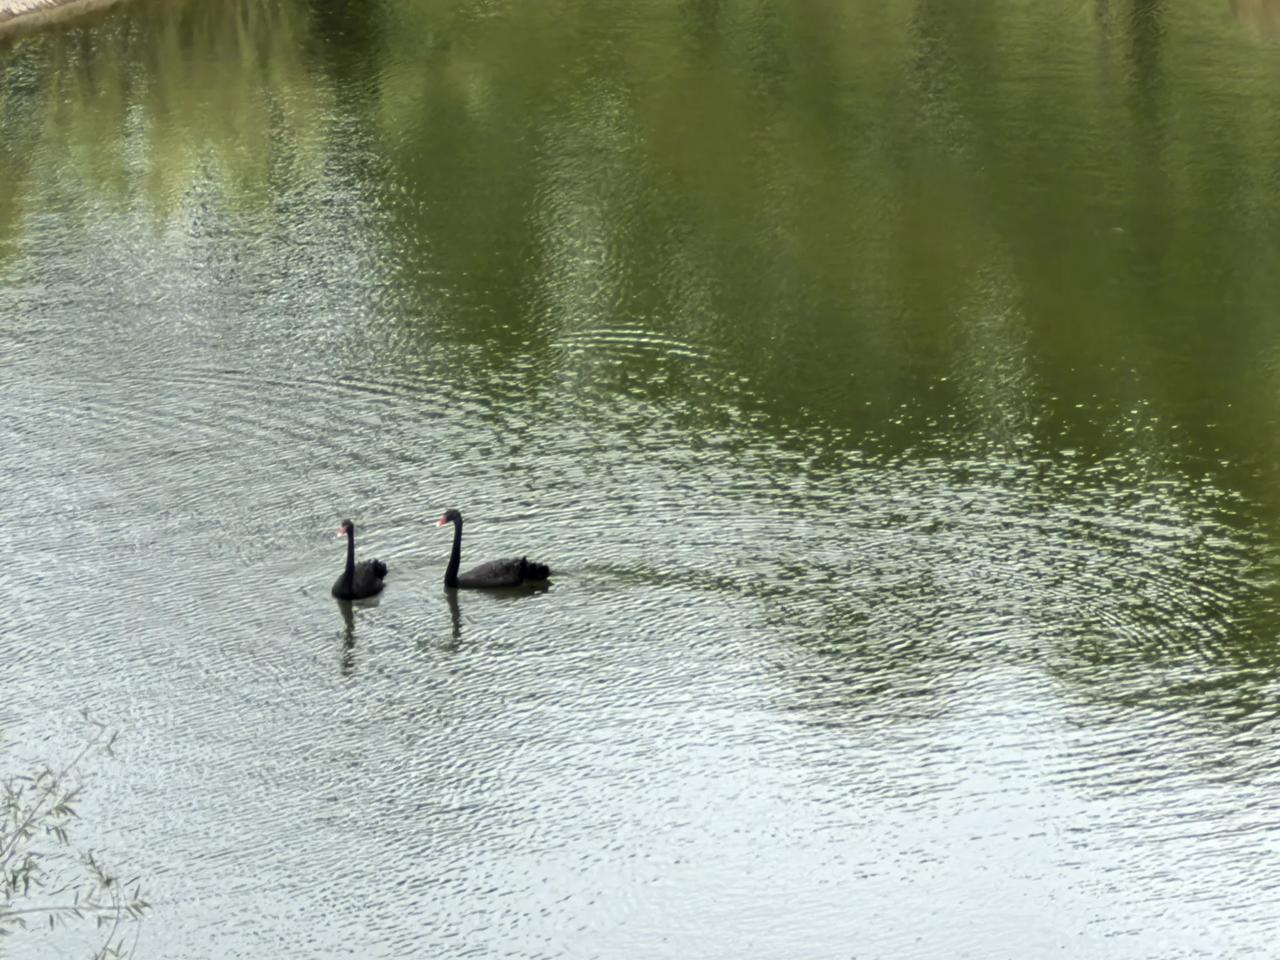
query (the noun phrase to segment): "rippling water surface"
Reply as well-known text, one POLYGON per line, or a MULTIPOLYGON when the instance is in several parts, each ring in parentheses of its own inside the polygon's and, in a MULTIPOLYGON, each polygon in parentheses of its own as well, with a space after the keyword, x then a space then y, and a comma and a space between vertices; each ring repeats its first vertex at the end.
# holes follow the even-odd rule
MULTIPOLYGON (((139 929, 140 957, 1262 957, 1280 934, 1276 495, 1277 356, 1275 20, 1264 3, 1176 11, 1158 3, 1032 12, 1019 5, 646 3, 592 7, 413 2, 283 3, 133 4, 70 28, 8 39, 0 54, 0 401, 9 414, 0 477, 8 551, 0 699, 7 771, 76 752, 83 708, 121 733, 115 755, 90 757, 77 837, 144 882, 155 908, 139 929), (464 563, 522 552, 556 569, 549 590, 495 595, 442 590, 450 538, 434 522, 451 505, 467 515, 464 563), (343 608, 327 592, 343 561, 337 522, 354 518, 360 551, 392 568, 382 597, 343 608)), ((23 956, 72 956, 97 942, 76 927, 21 938, 23 956)))

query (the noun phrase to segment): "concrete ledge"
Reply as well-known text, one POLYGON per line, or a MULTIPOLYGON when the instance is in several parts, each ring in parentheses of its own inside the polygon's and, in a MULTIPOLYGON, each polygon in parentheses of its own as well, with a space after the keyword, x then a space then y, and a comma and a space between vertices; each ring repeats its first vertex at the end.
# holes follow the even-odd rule
POLYGON ((0 36, 22 29, 66 20, 82 14, 107 8, 121 0, 0 0, 0 36))

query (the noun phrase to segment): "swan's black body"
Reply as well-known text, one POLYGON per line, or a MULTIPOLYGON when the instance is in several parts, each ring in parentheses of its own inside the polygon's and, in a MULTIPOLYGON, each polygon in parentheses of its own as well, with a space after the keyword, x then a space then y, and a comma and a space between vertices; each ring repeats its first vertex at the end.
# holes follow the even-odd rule
POLYGON ((545 581, 551 574, 550 568, 544 564, 529 561, 524 557, 506 559, 487 562, 459 575, 463 519, 459 511, 450 508, 439 520, 437 526, 453 523, 454 533, 452 552, 445 574, 444 583, 446 588, 476 589, 510 587, 545 581))
POLYGON ((383 579, 387 572, 387 565, 376 559, 364 560, 357 564, 355 560, 354 526, 350 520, 342 520, 338 535, 347 537, 347 550, 346 565, 343 573, 336 580, 331 591, 334 597, 344 600, 364 599, 378 594, 383 588, 383 579))

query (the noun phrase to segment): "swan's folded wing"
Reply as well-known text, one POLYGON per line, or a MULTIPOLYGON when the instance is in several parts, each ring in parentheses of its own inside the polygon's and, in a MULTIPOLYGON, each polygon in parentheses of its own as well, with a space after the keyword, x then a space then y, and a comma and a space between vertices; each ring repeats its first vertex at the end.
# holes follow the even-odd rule
POLYGON ((458 577, 460 586, 483 587, 517 586, 525 580, 522 570, 523 558, 509 558, 500 560, 491 561, 478 565, 458 577))

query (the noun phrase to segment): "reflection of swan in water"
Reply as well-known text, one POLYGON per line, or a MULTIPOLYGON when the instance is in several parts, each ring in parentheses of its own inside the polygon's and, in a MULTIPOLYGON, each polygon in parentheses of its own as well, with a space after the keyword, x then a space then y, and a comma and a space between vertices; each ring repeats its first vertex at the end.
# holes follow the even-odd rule
POLYGON ((355 644, 354 629, 354 613, 352 603, 348 600, 339 600, 337 604, 342 615, 344 623, 342 651, 340 659, 340 669, 344 675, 350 675, 354 668, 354 648, 355 644))
POLYGON ((446 590, 446 596, 450 611, 451 625, 451 637, 452 643, 455 647, 460 641, 462 624, 461 613, 458 602, 456 590, 446 590))
MULTIPOLYGON (((523 600, 528 600, 545 593, 551 588, 546 580, 520 586, 510 586, 502 590, 485 590, 485 600, 475 600, 475 603, 519 603, 523 600)), ((444 590, 444 599, 449 605, 449 642, 446 649, 456 650, 462 641, 462 604, 458 598, 459 590, 444 590)))
MULTIPOLYGON (((515 588, 510 588, 490 591, 485 595, 500 602, 515 601, 548 592, 549 584, 544 581, 515 588)), ((463 626, 463 618, 459 598, 459 590, 445 589, 445 594, 449 609, 451 628, 451 636, 450 649, 456 649, 460 643, 463 626)))

